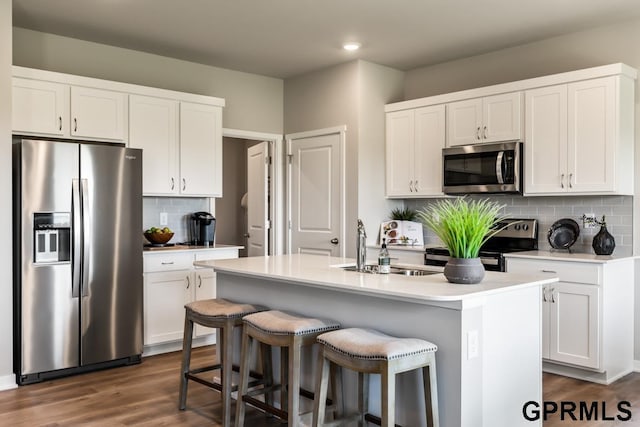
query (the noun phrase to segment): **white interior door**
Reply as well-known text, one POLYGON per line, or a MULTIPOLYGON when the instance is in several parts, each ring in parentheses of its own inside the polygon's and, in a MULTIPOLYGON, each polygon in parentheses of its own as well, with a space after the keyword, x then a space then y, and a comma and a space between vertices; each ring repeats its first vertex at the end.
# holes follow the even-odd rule
POLYGON ((322 254, 332 256, 344 256, 344 143, 345 127, 307 132, 287 136, 289 163, 289 192, 288 196, 289 204, 289 253, 322 254))
POLYGON ((268 255, 268 232, 269 228, 268 207, 268 142, 262 142, 248 148, 247 153, 247 201, 248 233, 247 244, 248 256, 263 256, 268 255))

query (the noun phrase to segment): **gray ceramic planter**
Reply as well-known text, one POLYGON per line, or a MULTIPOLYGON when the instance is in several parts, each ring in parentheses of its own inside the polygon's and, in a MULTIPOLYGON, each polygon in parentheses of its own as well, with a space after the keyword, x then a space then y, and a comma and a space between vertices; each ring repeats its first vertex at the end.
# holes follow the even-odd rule
POLYGON ((444 269, 444 275, 449 282, 459 284, 476 284, 482 281, 485 274, 485 270, 480 258, 450 258, 444 269))

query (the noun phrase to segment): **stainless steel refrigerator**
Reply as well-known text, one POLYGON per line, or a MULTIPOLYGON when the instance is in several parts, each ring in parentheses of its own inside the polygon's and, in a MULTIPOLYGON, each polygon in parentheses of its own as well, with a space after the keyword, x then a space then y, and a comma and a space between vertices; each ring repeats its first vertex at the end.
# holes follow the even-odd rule
POLYGON ((143 260, 140 234, 142 230, 142 151, 108 144, 24 139, 13 139, 14 351, 14 370, 18 385, 89 370, 139 362, 142 351, 143 260))

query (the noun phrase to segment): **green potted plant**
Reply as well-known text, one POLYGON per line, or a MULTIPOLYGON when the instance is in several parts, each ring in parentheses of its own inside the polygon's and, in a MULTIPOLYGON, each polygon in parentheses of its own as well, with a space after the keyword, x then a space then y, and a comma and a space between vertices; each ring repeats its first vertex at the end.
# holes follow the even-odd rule
POLYGON ((449 251, 451 257, 444 268, 444 274, 448 281, 453 283, 470 284, 479 283, 484 277, 485 270, 478 256, 481 246, 500 229, 496 225, 507 216, 502 213, 504 205, 486 199, 478 200, 471 200, 464 197, 453 199, 443 199, 418 211, 418 218, 439 237, 449 251))

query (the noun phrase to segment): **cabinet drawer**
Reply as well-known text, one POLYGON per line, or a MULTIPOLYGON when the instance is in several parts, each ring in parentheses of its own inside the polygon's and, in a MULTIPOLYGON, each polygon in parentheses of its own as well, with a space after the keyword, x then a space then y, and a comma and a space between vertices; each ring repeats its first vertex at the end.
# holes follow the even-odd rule
POLYGON ((519 259, 507 258, 507 271, 514 273, 536 273, 534 274, 547 273, 557 275, 561 281, 568 282, 583 283, 599 285, 602 283, 602 270, 601 266, 597 264, 574 262, 566 262, 545 260, 523 259, 519 259))
POLYGON ((208 250, 200 251, 196 252, 195 257, 196 261, 204 260, 227 259, 238 258, 238 249, 224 249, 208 250))
POLYGON ((189 269, 193 268, 193 264, 194 258, 193 253, 188 253, 185 252, 181 253, 164 253, 144 254, 144 272, 158 272, 176 270, 189 269))

